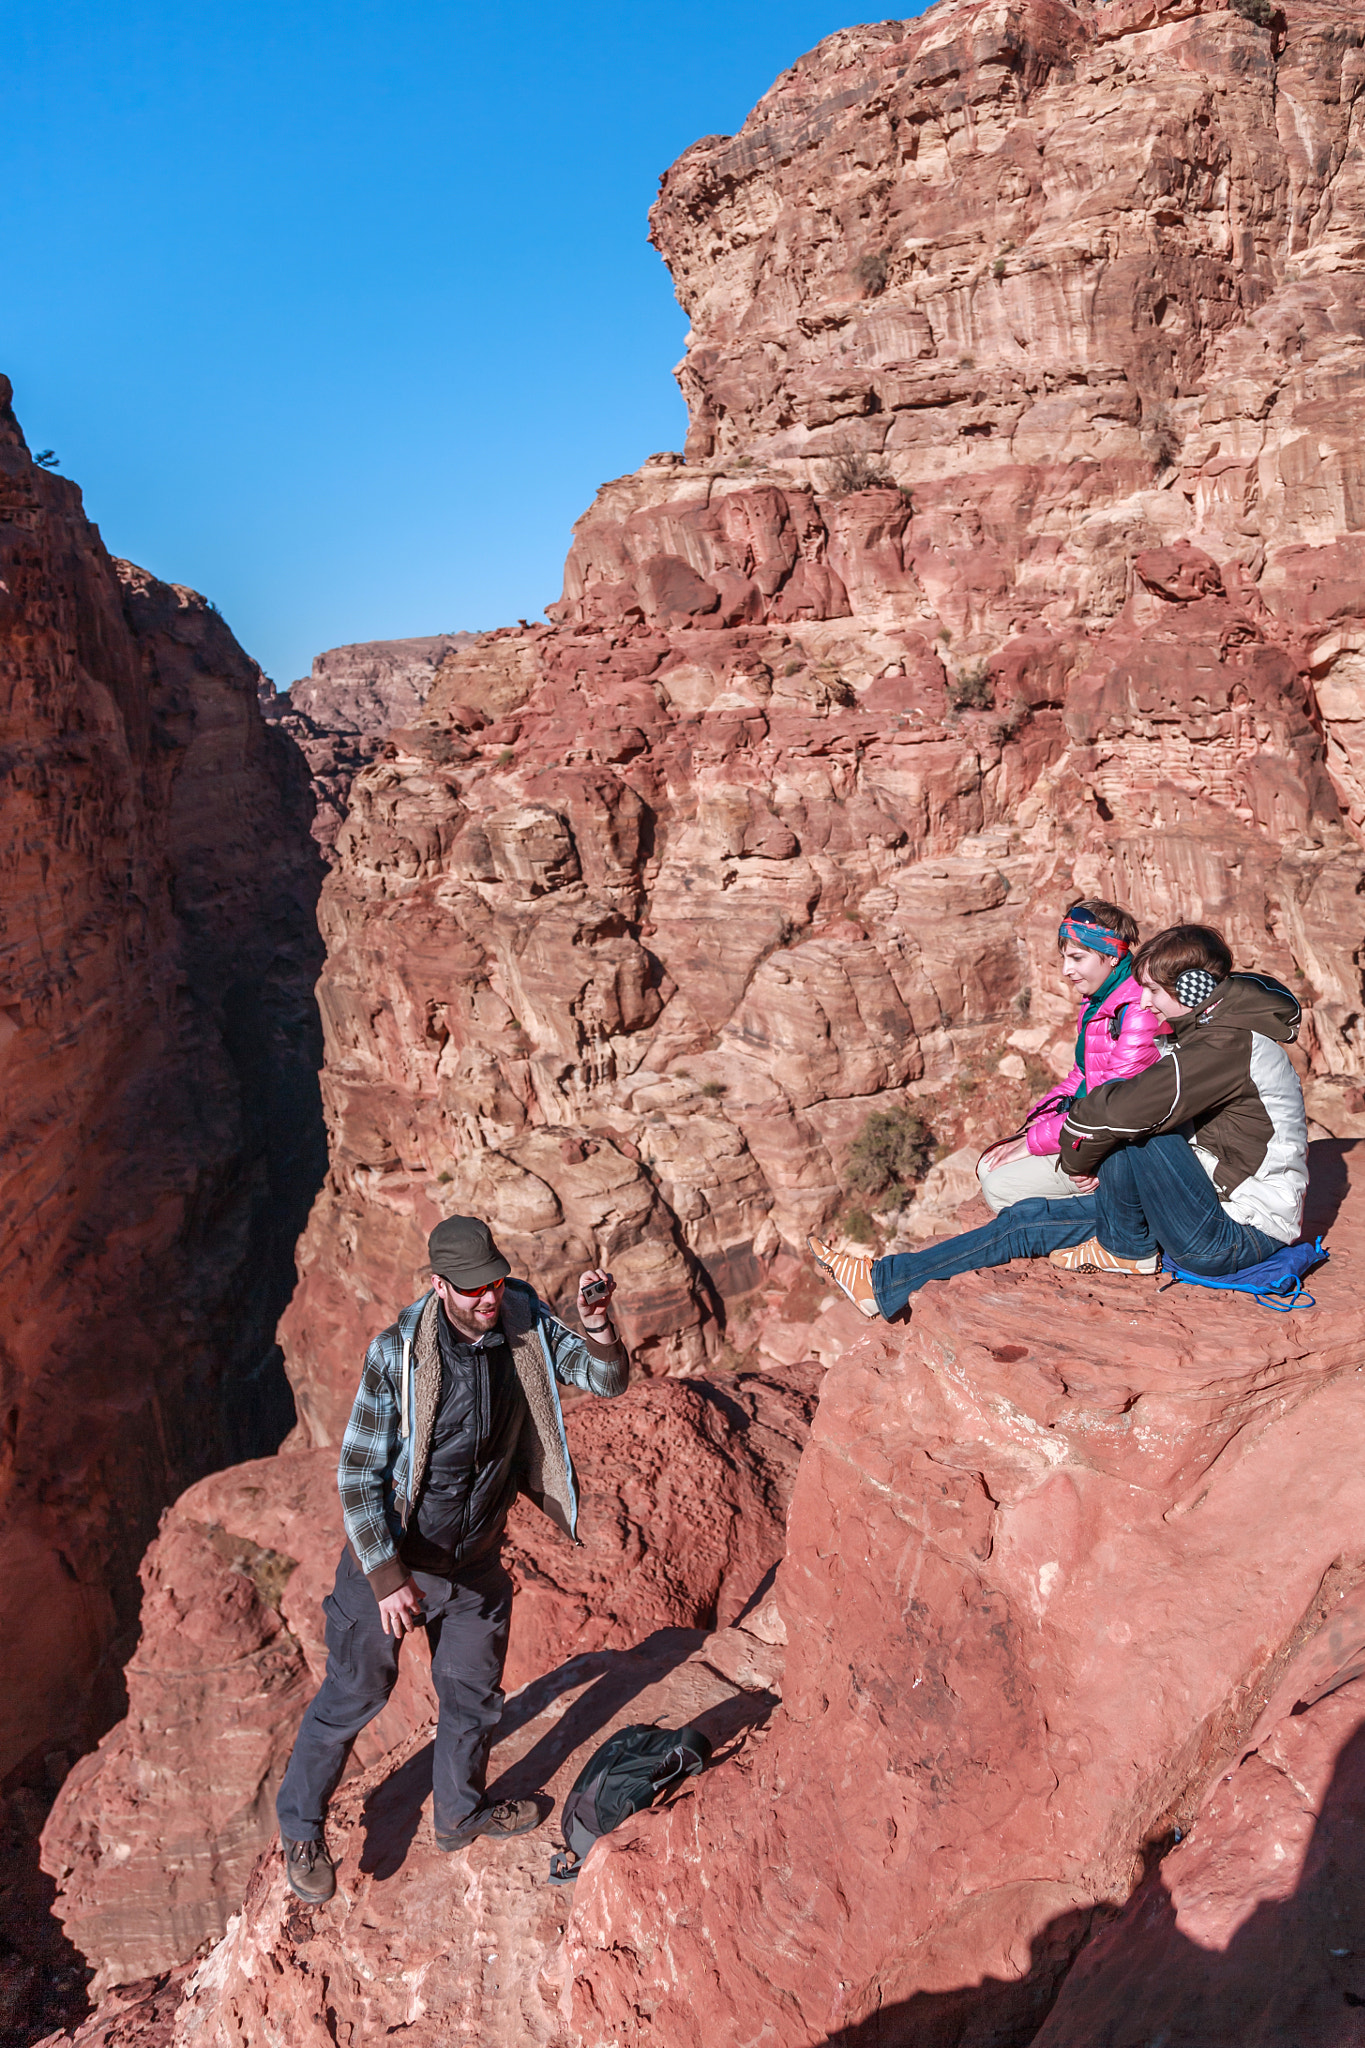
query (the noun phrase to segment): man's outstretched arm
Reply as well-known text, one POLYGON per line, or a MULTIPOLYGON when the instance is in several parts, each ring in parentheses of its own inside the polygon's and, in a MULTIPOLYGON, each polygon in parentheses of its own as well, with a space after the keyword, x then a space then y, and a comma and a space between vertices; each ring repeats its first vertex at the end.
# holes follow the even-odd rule
POLYGON ((585 1331, 581 1337, 559 1324, 547 1325, 554 1371, 559 1381, 603 1397, 614 1397, 624 1391, 629 1381, 629 1352, 615 1331, 608 1307, 616 1286, 610 1274, 594 1269, 581 1274, 577 1307, 585 1331), (605 1285, 606 1294, 594 1295, 597 1287, 605 1285))

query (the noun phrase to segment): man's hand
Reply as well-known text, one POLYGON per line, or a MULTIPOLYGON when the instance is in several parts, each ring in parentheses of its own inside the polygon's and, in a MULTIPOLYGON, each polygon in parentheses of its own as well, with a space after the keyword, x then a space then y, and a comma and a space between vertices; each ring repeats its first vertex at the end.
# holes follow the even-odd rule
POLYGON ((394 1592, 379 1600, 378 1605, 384 1631, 400 1639, 409 1631, 421 1625, 423 1618, 423 1597, 415 1582, 410 1578, 394 1592))
POLYGON ((577 1301, 577 1309, 584 1328, 592 1335, 600 1336, 610 1329, 609 1303, 615 1291, 614 1279, 609 1272, 598 1268, 581 1273, 577 1301), (585 1301, 584 1290, 588 1285, 598 1283, 605 1284, 607 1292, 593 1301, 585 1301))
POLYGON ((990 1148, 982 1155, 978 1165, 988 1173, 1029 1156, 1029 1150, 1026 1136, 1020 1136, 1013 1139, 999 1142, 990 1148))

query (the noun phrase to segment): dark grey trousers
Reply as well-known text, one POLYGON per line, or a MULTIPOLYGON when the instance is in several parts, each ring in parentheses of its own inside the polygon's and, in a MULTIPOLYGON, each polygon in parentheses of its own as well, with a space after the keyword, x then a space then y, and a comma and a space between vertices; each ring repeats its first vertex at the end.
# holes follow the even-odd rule
MULTIPOLYGON (((416 1570, 412 1575, 424 1597, 433 1683, 439 1704, 433 1763, 434 1821, 438 1833, 455 1832, 482 1802, 492 1735, 503 1709, 502 1680, 514 1586, 496 1551, 452 1579, 416 1570)), ((324 1681, 303 1718, 277 1799, 277 1815, 283 1835, 295 1841, 321 1838, 326 1811, 356 1736, 383 1708, 397 1679, 400 1642, 383 1630, 375 1596, 347 1546, 342 1552, 333 1591, 324 1602, 328 1658, 324 1681)))

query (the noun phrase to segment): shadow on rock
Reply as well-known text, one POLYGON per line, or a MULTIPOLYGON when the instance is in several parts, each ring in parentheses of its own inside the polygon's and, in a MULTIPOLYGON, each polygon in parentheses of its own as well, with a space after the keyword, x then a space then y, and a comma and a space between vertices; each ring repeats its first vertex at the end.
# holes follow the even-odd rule
POLYGON ((712 1747, 711 1768, 726 1761, 737 1752, 747 1731, 766 1723, 779 1702, 778 1695, 764 1691, 737 1693, 695 1716, 689 1724, 708 1739, 712 1747))
MULTIPOLYGON (((568 1755, 590 1743, 638 1694, 667 1677, 706 1641, 705 1631, 676 1628, 657 1630, 632 1650, 570 1661, 580 1674, 568 1683, 580 1683, 583 1664, 596 1665, 599 1676, 571 1705, 560 1720, 488 1788, 489 1799, 524 1798, 544 1788, 568 1755)), ((529 1721, 558 1695, 550 1690, 540 1706, 524 1717, 529 1721)), ((558 1674, 552 1674, 524 1690, 528 1693, 550 1685, 558 1674)), ((517 1707, 524 1694, 509 1704, 517 1707)))
MULTIPOLYGON (((585 1746, 641 1692, 665 1678, 699 1648, 706 1638, 704 1630, 659 1629, 629 1651, 580 1654, 521 1689, 508 1701, 493 1739, 496 1746, 545 1714, 558 1698, 578 1687, 586 1687, 548 1731, 488 1786, 488 1801, 528 1798, 541 1792, 568 1755, 585 1746)), ((359 1869, 382 1880, 393 1876, 404 1863, 432 1789, 434 1744, 427 1743, 368 1794, 362 1813, 365 1836, 359 1869)), ((772 1697, 746 1694, 711 1711, 706 1730, 717 1747, 771 1711, 772 1697), (729 1710, 749 1707, 754 1698, 768 1701, 767 1707, 744 1718, 729 1710)))
POLYGON ((1315 1140, 1309 1147, 1309 1183, 1306 1195, 1302 1231, 1303 1239, 1310 1239, 1327 1233, 1335 1222, 1349 1188, 1349 1180, 1346 1157, 1359 1140, 1315 1140))
MULTIPOLYGON (((1068 1912, 1051 1922, 1031 1945, 1031 1967, 1025 1976, 1013 1981, 986 1978, 977 1985, 918 1995, 892 2005, 828 2036, 821 2048, 1027 2048, 1036 2038, 1101 1908, 1068 1912)), ((1134 2048, 1140 2039, 1146 2048, 1146 2037, 1132 2036, 1134 2048)))
MULTIPOLYGON (((1032 1945, 1032 1968, 1015 1984, 992 1979, 943 1993, 919 1994, 828 2036, 823 2048, 1361 2048, 1365 2041, 1365 1727, 1343 1746, 1293 1894, 1256 1904, 1223 1948, 1206 1947, 1182 1933, 1161 1862, 1156 1862, 1121 1912, 1071 1912, 1050 1923, 1032 1945)), ((1268 1884, 1276 1843, 1241 1841, 1231 1872, 1250 1896, 1268 1884)))

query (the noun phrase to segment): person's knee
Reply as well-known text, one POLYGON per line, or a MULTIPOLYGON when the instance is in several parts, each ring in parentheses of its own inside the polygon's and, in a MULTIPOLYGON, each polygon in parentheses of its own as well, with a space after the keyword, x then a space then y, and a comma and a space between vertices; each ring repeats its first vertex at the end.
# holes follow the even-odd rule
POLYGON ((500 1686, 481 1684, 467 1680, 442 1684, 438 1691, 438 1702, 442 1718, 448 1718, 448 1725, 472 1733, 488 1731, 495 1727, 501 1719, 505 1704, 505 1696, 500 1686))
POLYGON ((385 1709, 390 1694, 366 1694, 324 1684, 308 1708, 300 1725, 294 1748, 297 1755, 328 1754, 338 1745, 348 1744, 385 1709))

